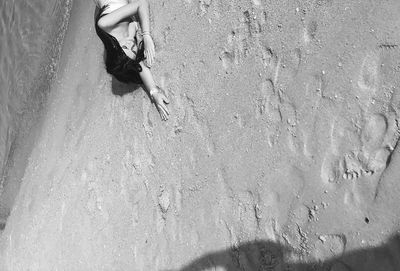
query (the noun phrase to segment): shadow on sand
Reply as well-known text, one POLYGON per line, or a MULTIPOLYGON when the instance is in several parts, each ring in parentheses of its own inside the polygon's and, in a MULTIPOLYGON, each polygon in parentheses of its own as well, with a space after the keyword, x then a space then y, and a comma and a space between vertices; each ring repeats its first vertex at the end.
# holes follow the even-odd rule
POLYGON ((112 93, 115 95, 122 96, 129 93, 133 92, 138 89, 142 87, 141 85, 132 83, 129 84, 123 83, 112 77, 112 93))
POLYGON ((367 248, 346 253, 341 256, 324 261, 303 263, 289 263, 286 259, 291 255, 300 255, 294 250, 276 243, 268 241, 258 241, 243 243, 238 246, 232 247, 226 250, 217 251, 205 255, 189 263, 182 268, 177 270, 184 271, 210 271, 212 270, 225 271, 308 271, 314 270, 319 271, 393 271, 400 270, 400 236, 396 235, 391 238, 382 247, 367 248))

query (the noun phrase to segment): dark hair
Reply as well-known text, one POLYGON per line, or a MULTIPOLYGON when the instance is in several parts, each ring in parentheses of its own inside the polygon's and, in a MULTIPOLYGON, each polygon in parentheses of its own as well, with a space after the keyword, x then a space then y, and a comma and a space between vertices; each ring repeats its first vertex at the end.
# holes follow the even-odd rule
POLYGON ((115 37, 109 34, 98 26, 98 22, 101 17, 105 15, 103 12, 107 6, 103 6, 99 11, 95 19, 95 26, 96 32, 99 37, 102 41, 104 45, 106 53, 106 57, 105 62, 107 72, 113 75, 117 79, 122 82, 127 83, 131 82, 139 84, 143 83, 141 79, 139 73, 143 70, 139 63, 144 59, 144 53, 143 42, 140 42, 138 46, 138 51, 135 59, 134 60, 128 57, 123 50, 115 37))

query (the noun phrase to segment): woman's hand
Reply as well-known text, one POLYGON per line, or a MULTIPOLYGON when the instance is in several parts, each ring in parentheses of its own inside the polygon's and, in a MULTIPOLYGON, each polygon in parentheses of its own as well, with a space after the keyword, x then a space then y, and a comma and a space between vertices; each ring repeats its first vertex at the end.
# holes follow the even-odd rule
POLYGON ((161 92, 157 90, 157 91, 151 93, 152 99, 156 106, 157 110, 158 110, 162 120, 166 121, 167 120, 168 120, 169 115, 169 111, 167 107, 167 104, 169 104, 169 101, 167 97, 161 92))
POLYGON ((144 48, 144 55, 146 58, 146 64, 149 68, 150 67, 153 65, 155 57, 155 48, 153 40, 151 36, 147 33, 146 32, 143 36, 144 48))

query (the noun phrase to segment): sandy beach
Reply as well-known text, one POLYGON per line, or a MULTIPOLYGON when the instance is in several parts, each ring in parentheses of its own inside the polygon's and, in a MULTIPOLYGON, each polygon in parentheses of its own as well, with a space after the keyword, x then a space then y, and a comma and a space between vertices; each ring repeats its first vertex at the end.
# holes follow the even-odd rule
POLYGON ((94 2, 75 0, 73 5, 61 57, 44 112, 37 129, 36 141, 19 148, 29 150, 27 167, 10 169, 22 176, 20 187, 0 240, 1 270, 252 270, 331 270, 378 271, 400 270, 399 224, 400 220, 400 151, 398 146, 400 101, 400 1, 319 1, 207 0, 151 1, 151 21, 157 56, 152 72, 170 100, 171 118, 166 122, 161 121, 156 109, 140 85, 123 85, 106 73, 103 62, 103 46, 94 29, 94 2))

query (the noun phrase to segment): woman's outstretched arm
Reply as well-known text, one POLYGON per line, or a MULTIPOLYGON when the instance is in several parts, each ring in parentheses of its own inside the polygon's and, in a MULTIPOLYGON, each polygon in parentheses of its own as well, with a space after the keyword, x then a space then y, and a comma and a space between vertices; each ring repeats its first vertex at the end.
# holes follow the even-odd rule
POLYGON ((143 70, 139 73, 145 87, 145 89, 149 94, 151 98, 155 104, 157 109, 158 110, 162 120, 167 120, 169 116, 169 111, 166 105, 170 102, 167 98, 160 90, 156 85, 150 70, 142 61, 140 64, 143 70))

